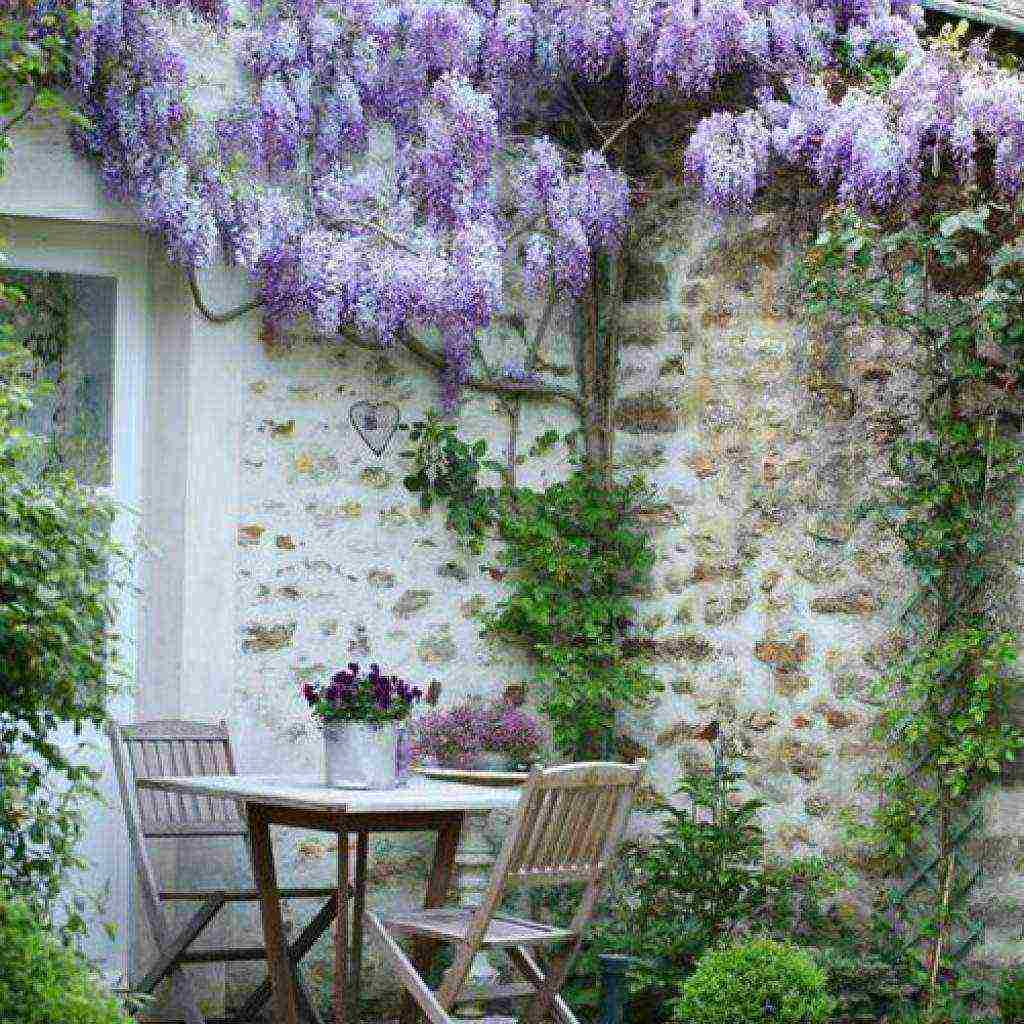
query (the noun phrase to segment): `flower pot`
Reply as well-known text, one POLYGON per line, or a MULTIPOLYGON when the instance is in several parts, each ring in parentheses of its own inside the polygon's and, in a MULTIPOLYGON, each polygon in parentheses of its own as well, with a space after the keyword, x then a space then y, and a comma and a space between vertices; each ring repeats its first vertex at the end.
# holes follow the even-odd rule
POLYGON ((392 722, 379 725, 367 723, 341 723, 325 725, 323 730, 325 747, 325 785, 336 788, 391 789, 399 787, 403 782, 399 761, 400 739, 402 729, 399 723, 392 722))
POLYGON ((472 770, 506 772, 510 771, 514 766, 512 756, 506 753, 491 751, 481 751, 475 755, 471 766, 472 770))

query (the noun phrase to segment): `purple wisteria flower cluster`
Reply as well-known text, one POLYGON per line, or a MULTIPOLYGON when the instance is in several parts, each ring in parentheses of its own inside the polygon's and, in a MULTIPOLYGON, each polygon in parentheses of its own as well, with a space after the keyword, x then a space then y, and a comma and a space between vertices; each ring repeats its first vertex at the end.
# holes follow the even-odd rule
POLYGON ((384 675, 377 663, 372 664, 368 672, 364 674, 357 663, 350 663, 348 668, 335 674, 327 686, 322 688, 307 684, 302 687, 302 694, 316 718, 324 724, 339 723, 361 723, 380 724, 405 720, 423 696, 422 690, 395 676, 384 675))
MULTIPOLYGON (((206 19, 219 28, 229 25, 227 0, 65 0, 89 15, 69 76, 90 124, 75 131, 78 146, 97 160, 109 193, 136 206, 144 226, 162 237, 173 259, 194 270, 224 257, 250 272, 271 332, 305 324, 329 338, 351 328, 385 346, 409 330, 438 337, 446 354, 445 397, 450 406, 466 376, 475 335, 490 324, 503 300, 503 266, 513 243, 521 246, 526 279, 536 289, 560 288, 578 294, 588 281, 595 250, 618 246, 630 217, 630 184, 606 159, 613 137, 575 154, 545 136, 592 86, 626 96, 626 118, 656 103, 707 101, 727 76, 742 76, 755 96, 749 111, 712 113, 697 125, 685 154, 685 169, 710 201, 722 209, 746 207, 780 164, 805 167, 843 199, 879 209, 912 198, 927 170, 946 161, 970 181, 981 150, 993 151, 995 185, 1011 197, 1024 188, 1024 93, 1018 77, 998 69, 974 50, 963 56, 919 43, 922 9, 908 0, 320 0, 250 0, 249 25, 238 51, 245 91, 221 113, 204 115, 191 106, 188 65, 167 25, 168 16, 206 19), (890 89, 831 95, 824 83, 840 63, 840 51, 856 61, 877 52, 900 52, 907 63, 890 89), (511 208, 499 185, 513 182, 511 208), (524 125, 538 140, 522 142, 524 125)), ((39 0, 40 17, 55 0, 39 0)))
POLYGON ((465 769, 473 766, 480 754, 494 753, 507 755, 516 765, 528 765, 537 760, 546 743, 545 733, 537 718, 505 699, 486 702, 480 699, 473 699, 451 708, 433 710, 415 721, 413 728, 413 752, 415 757, 433 760, 440 766, 465 769))
POLYGON ((541 380, 538 374, 528 369, 519 361, 507 361, 502 368, 502 375, 504 379, 511 382, 520 383, 539 384, 541 380))
POLYGON ((995 68, 977 48, 959 54, 940 48, 924 50, 907 39, 901 44, 910 57, 884 93, 854 89, 833 100, 822 83, 807 78, 788 82, 782 99, 766 92, 757 108, 742 114, 723 113, 703 121, 691 139, 686 156, 687 168, 721 207, 744 208, 777 163, 805 167, 842 201, 867 211, 886 210, 898 205, 911 206, 917 199, 924 176, 950 168, 964 185, 976 181, 978 155, 984 151, 992 155, 992 183, 1004 197, 1016 197, 1024 186, 1024 84, 1017 75, 995 68))

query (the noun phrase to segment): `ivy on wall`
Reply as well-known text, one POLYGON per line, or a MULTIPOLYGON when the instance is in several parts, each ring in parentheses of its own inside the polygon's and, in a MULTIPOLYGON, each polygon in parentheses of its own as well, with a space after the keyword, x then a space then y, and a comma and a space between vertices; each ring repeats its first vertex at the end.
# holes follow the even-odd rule
POLYGON ((579 466, 569 477, 538 491, 523 487, 481 485, 478 474, 485 468, 508 474, 506 465, 488 459, 485 441, 462 442, 452 423, 434 417, 413 426, 410 438, 415 446, 404 453, 414 467, 404 482, 427 510, 440 500, 446 505, 448 526, 477 553, 492 534, 502 542, 502 573, 511 591, 487 618, 486 631, 527 649, 536 667, 533 680, 541 709, 550 719, 556 748, 570 757, 606 756, 614 732, 616 709, 641 706, 661 689, 639 650, 625 642, 636 618, 635 598, 654 564, 654 553, 648 536, 636 526, 633 512, 646 490, 638 477, 624 484, 605 481, 597 469, 579 466))
POLYGON ((804 262, 803 279, 814 312, 839 325, 868 324, 885 333, 888 360, 914 373, 913 408, 893 409, 887 425, 890 484, 865 511, 888 525, 902 542, 905 561, 916 580, 916 592, 902 619, 905 653, 876 686, 882 711, 875 732, 890 751, 890 761, 868 777, 880 797, 873 823, 862 831, 892 873, 909 875, 908 885, 894 884, 895 904, 906 942, 923 954, 928 1012, 938 1015, 957 994, 943 979, 959 979, 962 959, 976 936, 968 930, 966 898, 975 879, 962 849, 974 800, 1024 745, 1024 734, 1012 723, 1012 698, 1021 685, 1016 667, 1018 636, 1000 624, 1006 568, 999 544, 1014 523, 1013 505, 1024 470, 1024 448, 1019 441, 1022 375, 1019 359, 1024 341, 1024 211, 1019 201, 1000 203, 976 190, 933 182, 915 216, 879 223, 844 207, 831 213, 804 262))
POLYGON ((608 756, 607 742, 614 733, 616 709, 642 706, 661 689, 640 651, 624 643, 636 617, 635 595, 646 580, 655 560, 649 538, 632 522, 632 512, 644 487, 639 479, 606 485, 595 471, 580 470, 540 491, 518 488, 499 519, 499 534, 504 546, 502 558, 509 571, 510 595, 501 601, 487 624, 492 632, 511 641, 526 643, 536 665, 535 681, 542 696, 540 707, 552 721, 554 742, 560 749, 579 757, 608 756))

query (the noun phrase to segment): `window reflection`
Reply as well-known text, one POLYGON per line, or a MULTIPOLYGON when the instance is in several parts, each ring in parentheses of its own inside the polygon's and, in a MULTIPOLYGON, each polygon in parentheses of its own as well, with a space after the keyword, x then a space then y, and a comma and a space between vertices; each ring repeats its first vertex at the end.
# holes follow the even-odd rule
POLYGON ((105 277, 17 270, 0 271, 0 282, 15 286, 24 297, 3 310, 12 323, 15 339, 22 342, 34 355, 33 374, 37 380, 51 385, 51 393, 39 397, 27 421, 30 429, 48 438, 47 459, 73 472, 84 485, 103 486, 111 484, 113 377, 113 338, 117 281, 105 277))

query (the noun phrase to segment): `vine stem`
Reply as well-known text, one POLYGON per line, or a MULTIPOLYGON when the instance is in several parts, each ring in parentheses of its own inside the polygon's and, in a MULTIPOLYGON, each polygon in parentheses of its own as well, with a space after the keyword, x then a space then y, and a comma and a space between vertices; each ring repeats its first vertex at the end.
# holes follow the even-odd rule
MULTIPOLYGON (((474 377, 462 382, 462 386, 472 390, 512 397, 517 396, 524 398, 562 400, 578 408, 582 407, 580 395, 572 389, 555 386, 505 380, 492 380, 474 377)), ((400 343, 405 349, 422 362, 441 371, 445 365, 444 356, 423 343, 405 333, 401 338, 400 343)), ((372 351, 382 351, 380 346, 347 335, 348 342, 360 348, 372 351)))
POLYGON ((567 74, 565 80, 569 91, 572 97, 587 121, 591 126, 599 138, 606 142, 608 137, 592 115, 574 84, 572 74, 567 74))
POLYGON ((517 396, 509 404, 509 442, 507 450, 507 483, 510 492, 509 501, 514 501, 514 495, 517 485, 517 453, 519 429, 521 412, 521 397, 517 396))
MULTIPOLYGON (((580 395, 571 389, 556 386, 512 381, 496 380, 474 377, 463 382, 463 386, 471 390, 524 398, 557 400, 566 402, 578 409, 583 408, 580 395)), ((260 308, 264 303, 257 299, 222 312, 212 311, 203 299, 194 271, 190 269, 187 273, 187 277, 194 303, 201 315, 214 324, 223 325, 240 318, 260 308)), ((446 364, 443 355, 434 351, 430 347, 406 334, 401 339, 402 346, 420 361, 438 370, 443 370, 446 364)), ((366 350, 381 351, 381 346, 359 340, 349 335, 347 339, 349 343, 366 350)), ((552 309, 547 314, 547 324, 551 321, 552 309)))
POLYGON ((598 279, 599 264, 596 256, 591 256, 590 292, 586 302, 586 315, 583 333, 580 343, 579 373, 580 377, 580 388, 583 404, 582 413, 587 461, 592 468, 597 468, 603 448, 604 437, 597 407, 598 389, 598 350, 600 327, 600 287, 598 279))
POLYGON ((610 487, 613 479, 615 430, 614 423, 615 402, 617 394, 621 344, 621 314, 625 291, 626 267, 626 257, 623 249, 614 262, 615 278, 613 285, 611 311, 607 326, 605 372, 603 381, 604 417, 604 472, 605 484, 610 487))
POLYGON ((220 325, 226 324, 242 317, 262 307, 264 303, 260 299, 255 299, 231 309, 221 312, 213 312, 204 301, 194 269, 189 268, 187 272, 187 278, 195 306, 204 317, 211 322, 220 325))
POLYGON ((939 926, 935 941, 929 980, 929 1009, 931 1009, 937 990, 943 948, 948 937, 949 925, 949 912, 955 868, 955 852, 951 851, 946 856, 946 870, 942 893, 939 926))
POLYGON ((360 227, 373 232, 384 241, 409 254, 416 256, 424 255, 375 222, 352 217, 329 221, 331 226, 345 226, 360 227))
POLYGON ((615 141, 647 115, 647 108, 642 108, 635 113, 624 122, 618 126, 612 134, 606 138, 599 150, 600 155, 604 155, 608 151, 615 141))

